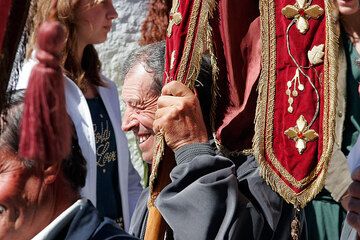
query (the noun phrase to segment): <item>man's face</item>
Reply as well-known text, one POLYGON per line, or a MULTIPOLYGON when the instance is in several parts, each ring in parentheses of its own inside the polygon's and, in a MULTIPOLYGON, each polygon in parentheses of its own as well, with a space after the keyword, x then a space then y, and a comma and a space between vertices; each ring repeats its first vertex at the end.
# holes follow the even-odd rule
POLYGON ((19 158, 13 151, 5 149, 0 149, 0 239, 29 239, 42 229, 50 220, 46 214, 41 214, 45 211, 41 211, 39 205, 41 202, 39 196, 41 192, 42 180, 25 167, 19 158))
POLYGON ((154 138, 153 125, 155 114, 157 107, 157 101, 159 96, 151 89, 154 74, 146 71, 141 63, 139 63, 132 67, 125 77, 122 93, 122 98, 125 103, 126 107, 122 125, 123 131, 132 131, 136 137, 141 151, 143 160, 149 163, 153 162, 152 161, 154 138))

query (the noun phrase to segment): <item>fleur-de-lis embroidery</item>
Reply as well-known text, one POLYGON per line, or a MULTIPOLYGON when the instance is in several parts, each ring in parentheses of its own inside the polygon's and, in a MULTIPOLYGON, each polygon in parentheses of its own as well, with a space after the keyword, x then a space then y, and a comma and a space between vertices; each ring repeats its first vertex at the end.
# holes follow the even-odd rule
POLYGON ((296 122, 296 126, 294 127, 290 127, 290 128, 286 130, 284 134, 290 139, 294 140, 296 144, 295 145, 300 155, 301 154, 302 154, 306 148, 306 146, 307 142, 316 140, 318 137, 318 135, 315 130, 311 129, 308 129, 308 124, 303 115, 302 114, 296 122))
POLYGON ((318 19, 319 17, 323 15, 324 11, 319 5, 311 5, 306 1, 308 0, 296 0, 296 3, 293 5, 289 5, 285 6, 282 10, 282 14, 286 17, 290 19, 294 18, 295 20, 296 18, 296 26, 300 33, 305 34, 309 28, 309 24, 308 21, 310 18, 314 19, 318 19))
POLYGON ((180 0, 173 0, 172 5, 172 7, 170 11, 170 19, 167 30, 167 37, 171 37, 172 33, 173 25, 178 25, 180 24, 182 20, 182 16, 180 12, 178 12, 178 10, 180 6, 180 0))

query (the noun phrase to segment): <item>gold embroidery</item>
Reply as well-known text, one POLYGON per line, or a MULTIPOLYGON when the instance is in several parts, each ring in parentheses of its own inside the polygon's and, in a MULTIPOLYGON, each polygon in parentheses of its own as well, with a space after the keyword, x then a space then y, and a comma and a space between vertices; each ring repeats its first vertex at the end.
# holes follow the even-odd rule
POLYGON ((275 16, 275 4, 274 0, 260 0, 261 25, 262 39, 262 70, 259 82, 258 90, 259 94, 257 102, 255 128, 255 132, 253 144, 254 154, 260 166, 260 173, 273 190, 279 193, 287 202, 298 205, 302 208, 312 199, 316 196, 323 187, 328 166, 333 149, 335 121, 336 91, 336 83, 338 67, 337 62, 337 56, 339 48, 338 42, 340 33, 337 18, 334 14, 337 8, 333 0, 329 1, 324 1, 325 5, 326 29, 326 42, 325 44, 327 53, 324 62, 324 78, 322 82, 324 86, 323 101, 323 116, 322 133, 323 137, 322 146, 323 150, 318 163, 314 170, 305 178, 299 181, 289 174, 285 168, 281 166, 274 153, 273 148, 274 105, 276 70, 276 39, 275 16), (309 184, 311 185, 297 194, 290 186, 288 186, 278 174, 274 173, 273 168, 277 169, 284 179, 297 188, 303 188, 309 184), (270 162, 266 162, 265 149, 270 162))
POLYGON ((286 95, 288 95, 288 102, 289 106, 287 110, 289 113, 293 113, 293 109, 292 105, 294 101, 294 98, 298 96, 298 92, 297 89, 301 91, 305 90, 304 89, 304 85, 300 82, 300 75, 299 68, 297 68, 294 76, 291 80, 287 82, 287 86, 286 95), (292 91, 291 90, 292 85, 294 82, 294 87, 292 91))
POLYGON ((170 70, 172 70, 174 66, 175 58, 176 51, 174 50, 173 50, 171 55, 170 70))
POLYGON ((324 44, 319 44, 321 45, 315 46, 310 50, 309 50, 307 55, 310 63, 313 65, 317 65, 318 64, 323 63, 323 58, 325 54, 324 51, 324 44))
POLYGON ((296 122, 296 126, 294 127, 290 127, 290 128, 286 130, 284 134, 288 136, 288 137, 296 142, 296 147, 298 150, 299 154, 302 154, 303 152, 306 148, 306 143, 310 141, 313 141, 318 138, 318 135, 315 130, 311 129, 308 129, 308 124, 303 115, 302 114, 296 122))
MULTIPOLYGON (((304 91, 305 87, 304 84, 301 83, 300 78, 300 73, 302 73, 310 82, 310 77, 306 74, 300 69, 306 67, 299 66, 289 51, 289 54, 292 58, 296 66, 297 65, 298 66, 296 70, 295 74, 293 78, 287 82, 287 87, 286 94, 288 97, 288 102, 289 106, 287 110, 289 113, 293 113, 293 109, 292 105, 294 101, 294 98, 298 96, 298 91, 296 90, 304 91), (293 89, 291 92, 291 88, 294 83, 294 85, 293 89)), ((324 50, 323 52, 324 46, 324 44, 319 44, 321 45, 315 46, 310 50, 309 50, 307 55, 310 63, 311 63, 311 66, 307 67, 306 68, 311 68, 315 65, 319 64, 323 62, 324 50)), ((317 114, 315 114, 315 117, 317 117, 317 114)), ((315 68, 314 71, 316 71, 315 68)))
POLYGON ((171 18, 168 25, 167 32, 167 37, 171 37, 172 33, 172 30, 174 25, 178 25, 180 24, 182 20, 182 16, 180 12, 178 12, 178 10, 180 6, 180 0, 173 0, 172 5, 172 7, 170 13, 170 18, 171 18))
POLYGON ((307 3, 307 0, 296 0, 296 3, 293 5, 289 5, 285 6, 282 10, 282 14, 287 18, 292 19, 292 18, 296 19, 296 26, 300 33, 305 34, 307 31, 309 27, 308 19, 312 18, 313 19, 318 19, 322 14, 323 16, 324 11, 320 6, 316 5, 309 5, 312 3, 307 3))

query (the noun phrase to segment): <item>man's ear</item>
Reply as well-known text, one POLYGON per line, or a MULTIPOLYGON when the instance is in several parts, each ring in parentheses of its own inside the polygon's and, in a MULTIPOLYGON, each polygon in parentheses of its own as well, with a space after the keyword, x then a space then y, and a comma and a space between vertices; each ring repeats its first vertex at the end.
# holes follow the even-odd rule
POLYGON ((49 165, 45 166, 44 173, 44 183, 48 185, 51 184, 53 184, 58 176, 60 169, 60 165, 58 164, 47 164, 49 165))

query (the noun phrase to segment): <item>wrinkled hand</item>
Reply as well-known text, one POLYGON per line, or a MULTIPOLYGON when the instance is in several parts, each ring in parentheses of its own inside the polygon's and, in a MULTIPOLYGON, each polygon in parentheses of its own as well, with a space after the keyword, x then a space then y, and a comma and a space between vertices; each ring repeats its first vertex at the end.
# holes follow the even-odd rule
POLYGON ((165 85, 162 90, 162 94, 158 100, 158 108, 155 114, 155 119, 153 124, 154 132, 156 133, 160 132, 164 134, 165 140, 168 146, 174 151, 187 144, 196 143, 204 143, 208 141, 208 138, 206 129, 202 115, 200 104, 195 94, 190 89, 180 82, 173 81, 165 85))
POLYGON ((349 192, 349 196, 348 209, 349 211, 347 215, 347 220, 350 225, 357 230, 359 236, 360 230, 360 166, 353 171, 352 175, 353 183, 351 183, 348 190, 349 192))

